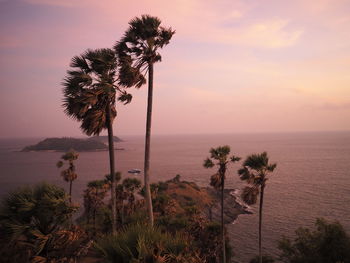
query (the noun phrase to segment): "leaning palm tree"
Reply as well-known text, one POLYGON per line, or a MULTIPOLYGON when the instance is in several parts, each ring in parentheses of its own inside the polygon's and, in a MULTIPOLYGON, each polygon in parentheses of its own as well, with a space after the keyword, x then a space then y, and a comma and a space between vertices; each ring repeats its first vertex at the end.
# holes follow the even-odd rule
POLYGON ((211 168, 218 165, 218 171, 213 175, 211 177, 210 185, 217 189, 217 190, 221 189, 221 223, 222 245, 222 263, 226 263, 226 247, 225 243, 224 222, 224 186, 227 168, 229 162, 235 163, 242 158, 234 156, 229 157, 230 151, 230 147, 226 145, 227 146, 222 146, 215 148, 211 148, 210 153, 212 157, 205 159, 203 166, 206 168, 211 168))
POLYGON ((243 164, 242 168, 237 171, 239 175, 241 180, 246 181, 249 185, 244 188, 242 192, 242 198, 247 204, 251 205, 256 203, 258 198, 260 192, 259 217, 259 263, 262 263, 262 252, 261 239, 262 217, 262 213, 264 196, 264 192, 266 185, 267 178, 268 174, 273 172, 277 165, 276 163, 270 164, 268 156, 266 152, 259 154, 253 154, 247 157, 243 164))
POLYGON ((116 199, 114 190, 116 185, 115 178, 114 148, 113 135, 113 121, 116 116, 116 96, 120 100, 126 103, 130 102, 132 96, 128 94, 117 85, 117 59, 115 53, 110 49, 99 49, 95 50, 88 50, 80 56, 73 57, 70 65, 73 69, 67 71, 67 75, 63 83, 64 102, 63 106, 67 115, 81 122, 81 130, 88 135, 99 135, 103 129, 107 129, 108 133, 110 173, 112 176, 111 198, 112 196, 112 232, 116 234, 116 199))
POLYGON ((79 154, 73 150, 68 151, 68 152, 61 156, 61 160, 57 162, 56 166, 59 168, 61 168, 64 164, 63 160, 64 161, 68 162, 68 168, 61 171, 61 175, 66 182, 69 182, 69 198, 70 204, 72 201, 72 197, 71 199, 72 193, 72 185, 73 181, 77 178, 77 173, 76 175, 74 161, 78 159, 79 154))
POLYGON ((144 182, 146 190, 146 201, 150 223, 153 227, 153 219, 152 202, 150 190, 150 180, 149 175, 151 123, 152 111, 153 85, 153 68, 155 63, 161 61, 161 56, 158 51, 161 48, 167 45, 175 32, 170 28, 162 28, 160 19, 148 15, 144 15, 139 18, 135 18, 129 22, 129 28, 125 33, 122 39, 115 45, 115 49, 120 59, 120 83, 127 86, 134 86, 139 87, 145 83, 145 79, 143 75, 148 72, 148 96, 145 147, 144 176, 144 182))

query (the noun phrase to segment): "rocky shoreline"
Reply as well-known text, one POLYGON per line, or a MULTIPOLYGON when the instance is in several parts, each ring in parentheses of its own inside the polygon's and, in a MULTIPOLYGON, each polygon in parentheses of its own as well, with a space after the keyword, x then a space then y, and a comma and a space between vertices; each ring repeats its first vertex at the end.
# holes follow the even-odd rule
MULTIPOLYGON (((232 224, 237 219, 239 215, 244 214, 252 214, 248 206, 241 203, 237 201, 237 197, 234 194, 234 189, 224 189, 224 224, 232 224)), ((209 187, 205 188, 208 193, 215 201, 213 205, 203 212, 206 218, 213 221, 221 221, 221 192, 209 187)))

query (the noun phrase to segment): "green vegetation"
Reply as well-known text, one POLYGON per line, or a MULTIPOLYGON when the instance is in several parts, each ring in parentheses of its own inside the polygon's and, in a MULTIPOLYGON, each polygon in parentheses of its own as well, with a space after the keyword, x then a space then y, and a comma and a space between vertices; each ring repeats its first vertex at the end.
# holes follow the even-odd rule
POLYGON ((213 175, 211 177, 210 185, 217 189, 221 189, 221 225, 222 245, 223 249, 222 250, 222 263, 226 263, 226 253, 225 244, 226 236, 225 238, 224 215, 224 199, 225 179, 227 168, 228 163, 230 162, 234 163, 239 161, 241 158, 234 156, 229 157, 230 151, 230 147, 226 145, 227 146, 221 146, 216 148, 212 148, 210 151, 211 156, 205 160, 203 166, 206 168, 213 168, 215 165, 218 166, 218 171, 213 175))
POLYGON ((30 151, 59 151, 66 152, 72 149, 79 151, 89 151, 102 150, 106 150, 109 148, 103 143, 98 141, 83 139, 69 138, 66 137, 62 138, 48 138, 36 144, 37 145, 27 146, 21 150, 25 152, 30 151))
POLYGON ((150 223, 153 227, 153 212, 151 196, 149 172, 150 162, 150 146, 152 107, 153 93, 153 68, 154 64, 161 61, 161 56, 158 51, 160 49, 167 45, 175 32, 170 28, 164 28, 161 24, 161 19, 147 15, 144 15, 140 18, 135 18, 129 22, 129 27, 124 36, 115 46, 115 50, 118 55, 120 67, 119 68, 120 82, 127 86, 135 86, 139 88, 145 83, 144 72, 148 72, 148 95, 147 110, 146 131, 145 152, 144 171, 145 197, 150 223))
POLYGON ((106 262, 117 262, 121 263, 138 262, 142 263, 171 262, 190 262, 186 259, 191 258, 191 262, 202 262, 197 254, 198 261, 194 261, 193 253, 190 249, 189 242, 186 236, 179 234, 173 234, 162 232, 158 227, 152 227, 147 224, 134 224, 136 225, 131 225, 119 232, 117 236, 107 236, 97 241, 96 248, 102 258, 106 259, 106 262))
POLYGON ((280 259, 284 262, 293 263, 346 263, 350 262, 350 237, 339 222, 328 222, 325 220, 320 218, 316 220, 315 226, 316 230, 311 230, 307 228, 298 228, 295 232, 296 236, 293 241, 285 237, 280 240, 278 247, 281 251, 280 259))
POLYGON ((71 204, 72 190, 72 183, 77 177, 77 173, 76 175, 74 161, 78 159, 79 154, 73 150, 72 150, 62 155, 61 159, 63 159, 59 161, 58 161, 56 165, 59 169, 60 168, 64 165, 64 161, 68 162, 68 168, 61 171, 61 175, 66 182, 69 182, 69 200, 71 204))
POLYGON ((63 189, 53 185, 45 184, 41 184, 34 187, 24 187, 10 194, 3 201, 0 210, 0 245, 1 262, 53 262, 65 258, 72 258, 76 257, 79 250, 78 248, 86 242, 84 232, 77 227, 69 227, 69 220, 77 208, 73 206, 68 202, 68 198, 63 189))
POLYGON ((259 154, 252 154, 246 158, 243 164, 243 168, 239 169, 238 173, 241 180, 246 181, 249 185, 244 188, 242 192, 242 199, 248 204, 256 204, 259 193, 260 191, 259 217, 259 263, 263 263, 262 254, 262 232, 261 234, 262 226, 262 216, 264 195, 264 191, 266 184, 268 174, 273 172, 277 165, 269 163, 269 159, 266 152, 259 154))

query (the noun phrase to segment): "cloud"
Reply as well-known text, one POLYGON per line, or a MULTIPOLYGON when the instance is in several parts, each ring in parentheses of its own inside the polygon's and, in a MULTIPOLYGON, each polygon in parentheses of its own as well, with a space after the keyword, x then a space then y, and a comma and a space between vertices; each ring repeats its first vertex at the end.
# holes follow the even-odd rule
POLYGON ((286 20, 277 19, 273 20, 264 21, 247 26, 236 30, 240 33, 238 37, 234 37, 234 40, 241 44, 248 45, 263 47, 268 48, 276 48, 287 47, 295 45, 299 39, 303 32, 303 30, 292 30, 288 31, 286 28, 289 22, 286 20))

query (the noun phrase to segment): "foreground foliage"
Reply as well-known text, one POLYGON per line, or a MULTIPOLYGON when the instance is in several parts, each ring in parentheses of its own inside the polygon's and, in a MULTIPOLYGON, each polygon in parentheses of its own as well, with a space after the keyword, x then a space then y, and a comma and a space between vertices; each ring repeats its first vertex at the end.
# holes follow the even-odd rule
POLYGON ((45 184, 40 184, 33 187, 25 187, 11 194, 4 200, 0 209, 0 229, 1 243, 0 254, 2 255, 1 262, 58 262, 77 257, 86 242, 84 232, 80 229, 76 227, 68 227, 70 218, 77 208, 69 204, 68 197, 62 188, 53 185, 45 184))
MULTIPOLYGON (((271 256, 263 255, 262 256, 262 263, 274 263, 275 261, 271 256)), ((252 260, 251 259, 249 263, 259 263, 260 259, 260 256, 259 255, 255 257, 252 260)))
POLYGON ((193 253, 189 250, 190 246, 186 237, 180 234, 170 235, 172 234, 161 232, 159 228, 150 226, 146 224, 137 224, 135 225, 131 225, 120 232, 119 232, 117 236, 111 236, 105 237, 97 241, 96 248, 97 250, 107 262, 116 262, 123 263, 138 262, 142 263, 181 262, 186 262, 186 259, 193 253))
POLYGON ((281 251, 280 259, 284 262, 293 263, 350 263, 350 237, 345 231, 342 225, 338 222, 327 222, 326 220, 318 218, 315 224, 316 228, 314 231, 307 228, 298 228, 296 231, 296 237, 293 241, 285 237, 280 240, 278 247, 281 251))

